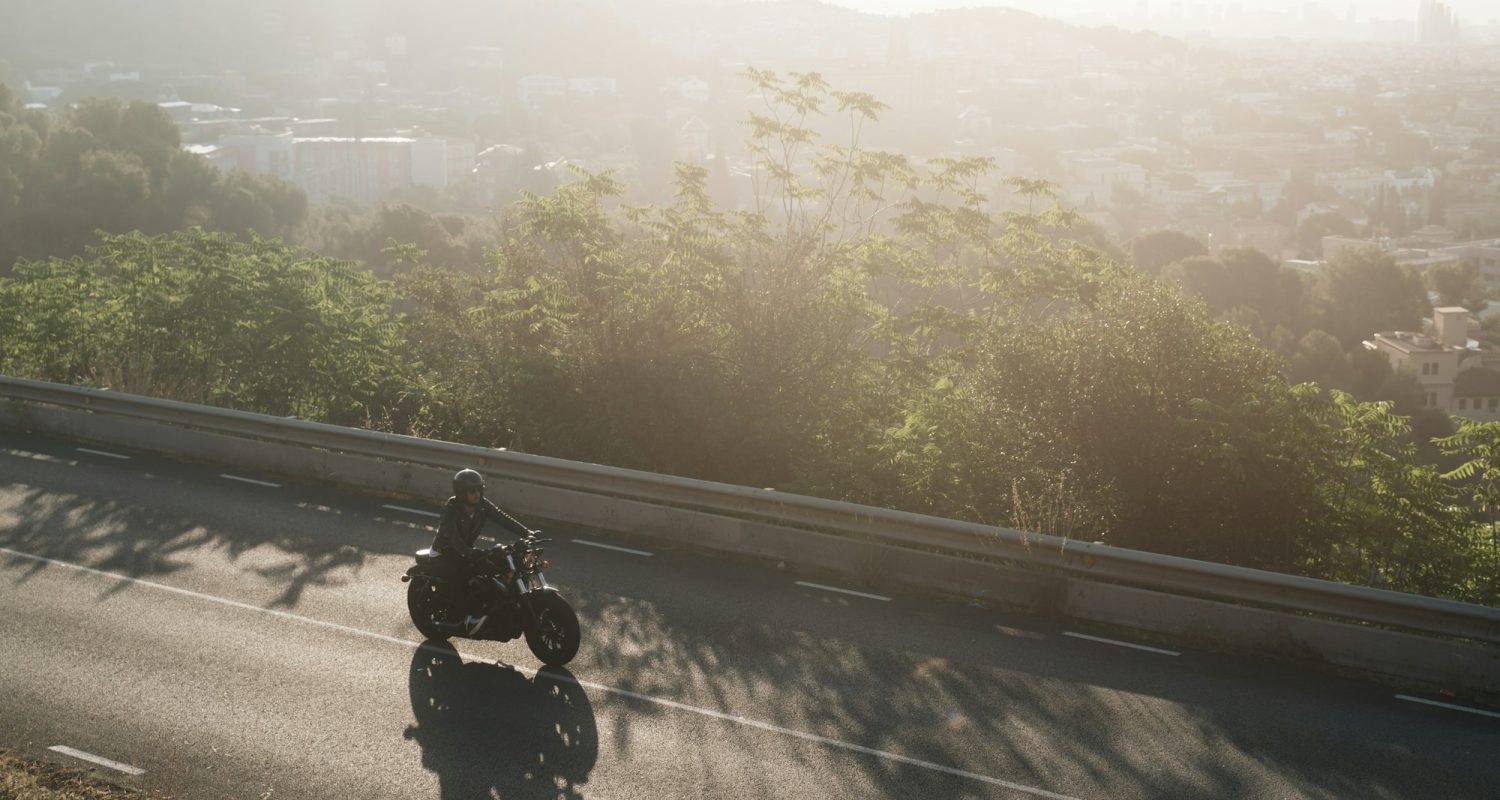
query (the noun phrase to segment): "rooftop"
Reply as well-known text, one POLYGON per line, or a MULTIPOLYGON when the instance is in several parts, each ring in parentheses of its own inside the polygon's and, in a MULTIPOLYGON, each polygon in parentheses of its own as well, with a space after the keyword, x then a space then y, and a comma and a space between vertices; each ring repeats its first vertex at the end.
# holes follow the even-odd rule
MULTIPOLYGON (((1421 352, 1432 353, 1440 353, 1449 349, 1428 334, 1408 331, 1389 331, 1375 334, 1375 339, 1408 354, 1421 352)), ((1374 341, 1367 344, 1374 348, 1374 341)))

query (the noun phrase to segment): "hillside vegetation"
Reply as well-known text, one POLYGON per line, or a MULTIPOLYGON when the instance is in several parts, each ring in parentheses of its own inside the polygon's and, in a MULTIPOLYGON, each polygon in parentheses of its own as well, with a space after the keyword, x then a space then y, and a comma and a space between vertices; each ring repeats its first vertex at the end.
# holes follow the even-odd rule
MULTIPOLYGON (((1421 460, 1409 418, 1340 390, 1287 382, 1288 364, 1248 327, 1218 320, 1210 302, 1080 243, 1075 215, 1053 203, 1046 183, 1007 181, 1012 211, 993 214, 986 159, 913 159, 860 148, 859 132, 884 109, 872 96, 832 90, 817 75, 750 72, 767 105, 750 119, 750 143, 762 162, 753 210, 726 214, 712 204, 704 169, 678 164, 675 202, 660 207, 625 207, 615 178, 595 173, 515 205, 478 264, 446 265, 418 244, 390 241, 388 278, 280 238, 262 238, 211 214, 194 226, 174 208, 208 209, 232 176, 201 181, 203 194, 178 205, 123 202, 79 256, 22 258, 0 283, 0 373, 27 376, 862 502, 1192 557, 1495 604, 1500 570, 1489 516, 1500 426, 1466 424, 1436 445, 1464 466, 1447 475, 1421 460), (818 140, 809 119, 823 115, 847 118, 851 136, 836 145, 818 140), (156 207, 155 228, 136 220, 156 207)), ((38 144, 25 131, 52 124, 91 156, 63 160, 57 169, 87 181, 97 163, 137 176, 131 185, 155 198, 149 146, 123 134, 109 139, 81 113, 57 124, 12 108, 0 108, 0 140, 25 144, 0 151, 0 184, 66 152, 49 137, 38 144)), ((0 226, 26 226, 34 209, 7 204, 0 190, 0 226)), ((130 130, 157 130, 143 112, 106 104, 130 130)), ((36 190, 25 178, 12 197, 36 190)))

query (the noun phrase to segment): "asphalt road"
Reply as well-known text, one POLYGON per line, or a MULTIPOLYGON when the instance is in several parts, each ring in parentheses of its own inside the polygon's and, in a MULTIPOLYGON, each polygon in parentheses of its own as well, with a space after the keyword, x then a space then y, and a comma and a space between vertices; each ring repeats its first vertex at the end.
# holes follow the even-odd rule
POLYGON ((315 487, 248 483, 276 478, 0 432, 0 746, 76 765, 95 757, 115 780, 187 798, 1008 798, 1496 798, 1500 790, 1500 710, 1218 654, 1134 649, 1044 620, 910 596, 779 566, 673 550, 655 543, 549 528, 550 579, 577 607, 586 637, 578 658, 564 670, 541 669, 522 642, 423 643, 407 618, 399 575, 431 537, 433 503, 402 503, 315 487), (1451 709, 1398 698, 1401 693, 1471 709, 1451 709))

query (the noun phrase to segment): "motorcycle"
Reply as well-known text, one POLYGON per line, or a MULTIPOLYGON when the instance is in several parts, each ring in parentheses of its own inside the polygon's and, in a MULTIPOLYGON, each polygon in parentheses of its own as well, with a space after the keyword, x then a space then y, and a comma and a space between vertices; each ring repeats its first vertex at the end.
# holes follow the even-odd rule
POLYGON ((506 642, 524 635, 531 652, 547 666, 560 667, 575 657, 582 637, 576 612, 547 581, 543 572, 551 563, 541 558, 545 538, 529 535, 510 545, 498 545, 481 551, 470 567, 467 584, 455 595, 466 596, 467 607, 489 617, 479 630, 467 634, 462 625, 451 622, 452 614, 445 601, 444 582, 460 579, 449 562, 444 561, 435 550, 427 549, 416 552, 416 563, 400 577, 407 585, 407 607, 415 627, 430 640, 445 640, 453 636, 506 642))

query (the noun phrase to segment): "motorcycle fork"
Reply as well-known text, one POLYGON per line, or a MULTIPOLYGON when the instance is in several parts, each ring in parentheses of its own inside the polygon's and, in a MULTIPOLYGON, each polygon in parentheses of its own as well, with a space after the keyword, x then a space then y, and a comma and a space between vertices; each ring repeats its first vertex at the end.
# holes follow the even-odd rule
MULTIPOLYGON (((523 601, 527 601, 526 595, 530 593, 530 588, 522 571, 518 567, 512 555, 507 552, 506 559, 512 575, 514 575, 514 580, 517 591, 523 601)), ((524 604, 529 608, 529 601, 524 604)))

